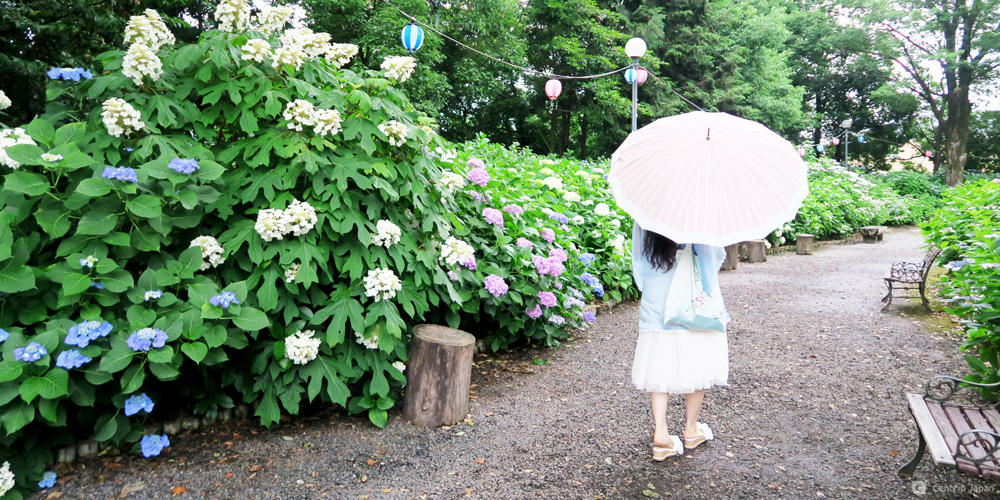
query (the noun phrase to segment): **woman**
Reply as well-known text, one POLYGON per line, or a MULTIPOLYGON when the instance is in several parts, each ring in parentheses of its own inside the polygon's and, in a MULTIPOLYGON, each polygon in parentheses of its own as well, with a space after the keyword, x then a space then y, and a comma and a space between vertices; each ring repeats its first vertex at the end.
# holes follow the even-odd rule
MULTIPOLYGON (((683 454, 685 448, 692 449, 714 438, 711 427, 698 421, 706 388, 728 384, 728 345, 725 331, 700 330, 690 329, 671 323, 671 318, 664 317, 664 307, 673 276, 677 252, 685 247, 661 235, 643 230, 636 224, 633 228, 633 242, 632 257, 634 277, 641 294, 639 321, 639 333, 632 371, 632 379, 637 388, 651 393, 651 403, 654 420, 653 460, 661 461, 670 456, 683 454), (666 416, 669 394, 686 394, 686 424, 683 432, 684 444, 677 435, 668 434, 666 416)), ((718 271, 725 256, 724 248, 694 244, 693 252, 702 273, 702 283, 706 294, 711 294, 718 285, 718 271)))

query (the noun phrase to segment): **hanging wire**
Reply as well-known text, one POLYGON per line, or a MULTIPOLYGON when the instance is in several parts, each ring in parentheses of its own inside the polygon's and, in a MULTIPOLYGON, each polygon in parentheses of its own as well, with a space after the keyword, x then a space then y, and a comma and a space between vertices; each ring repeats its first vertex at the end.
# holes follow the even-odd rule
POLYGON ((649 76, 662 85, 668 90, 681 99, 685 102, 689 104, 700 111, 705 111, 705 110, 679 93, 674 90, 672 86, 668 84, 647 69, 647 72, 649 76))
POLYGON ((452 42, 498 63, 503 64, 530 74, 548 78, 554 78, 568 80, 594 79, 615 74, 627 70, 631 65, 603 73, 590 75, 563 75, 540 71, 520 65, 514 64, 479 50, 449 36, 441 32, 429 25, 419 20, 395 5, 390 0, 383 0, 383 2, 397 10, 400 14, 408 19, 413 23, 417 24, 438 35, 452 42))

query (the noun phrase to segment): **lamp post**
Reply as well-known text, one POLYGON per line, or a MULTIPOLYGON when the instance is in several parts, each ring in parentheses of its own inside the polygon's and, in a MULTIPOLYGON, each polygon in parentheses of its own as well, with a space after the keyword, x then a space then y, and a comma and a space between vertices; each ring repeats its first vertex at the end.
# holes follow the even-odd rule
MULTIPOLYGON (((627 56, 633 60, 631 68, 637 76, 639 70, 638 61, 644 54, 647 48, 646 44, 642 38, 636 37, 629 40, 625 46, 625 51, 627 56)), ((632 111, 631 132, 637 131, 637 100, 638 78, 634 77, 632 80, 632 111)))
POLYGON ((848 161, 848 150, 850 139, 849 140, 850 132, 850 128, 853 122, 852 119, 846 119, 841 123, 841 127, 843 128, 845 133, 844 140, 845 149, 844 158, 844 168, 847 168, 849 166, 848 161))

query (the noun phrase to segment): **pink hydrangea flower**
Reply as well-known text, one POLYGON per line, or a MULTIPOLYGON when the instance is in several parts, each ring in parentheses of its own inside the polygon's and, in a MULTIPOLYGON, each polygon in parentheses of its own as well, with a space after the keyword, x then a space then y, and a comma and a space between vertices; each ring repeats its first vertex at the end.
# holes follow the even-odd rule
POLYGON ((532 256, 532 263, 537 271, 540 275, 544 275, 549 273, 549 259, 539 256, 532 256))
POLYGON ((568 254, 563 250, 558 248, 554 248, 550 250, 548 255, 550 259, 556 259, 560 262, 565 262, 568 258, 568 254))
POLYGON ((519 237, 516 242, 517 247, 522 248, 526 248, 533 249, 533 244, 527 239, 523 237, 519 237))
POLYGON ((555 234, 553 230, 549 228, 543 228, 540 233, 542 238, 546 241, 550 243, 554 242, 555 238, 555 234))
POLYGON ((487 291, 488 291, 496 297, 499 297, 507 293, 509 288, 503 278, 495 274, 491 274, 484 279, 484 285, 487 291))
POLYGON ((477 167, 470 170, 467 175, 468 180, 473 183, 485 187, 491 178, 485 169, 481 167, 477 167))
POLYGON ((503 227, 504 221, 503 216, 501 211, 493 208, 484 208, 482 214, 485 220, 490 224, 496 225, 498 227, 503 227))
POLYGON ((541 305, 547 308, 557 305, 557 300, 555 295, 551 292, 541 291, 537 293, 540 300, 541 305))
POLYGON ((541 307, 537 304, 534 309, 526 309, 526 314, 530 317, 535 319, 539 318, 542 314, 543 313, 541 307))
POLYGON ((513 215, 520 215, 524 213, 524 209, 520 206, 515 204, 508 204, 503 207, 504 211, 513 215))
POLYGON ((461 265, 465 266, 467 269, 471 270, 475 270, 477 267, 477 262, 475 258, 471 259, 461 263, 461 265))
POLYGON ((471 158, 467 161, 466 165, 471 168, 484 168, 485 166, 485 162, 481 159, 475 158, 471 158))

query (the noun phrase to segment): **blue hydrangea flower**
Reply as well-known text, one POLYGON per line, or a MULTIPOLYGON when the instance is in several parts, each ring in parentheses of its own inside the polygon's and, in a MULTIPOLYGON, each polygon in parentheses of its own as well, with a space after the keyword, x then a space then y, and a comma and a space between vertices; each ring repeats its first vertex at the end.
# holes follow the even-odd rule
POLYGON ((2 343, 6 341, 9 337, 10 336, 10 332, 9 332, 4 329, 0 328, 0 343, 2 343))
POLYGON ((42 475, 42 480, 38 482, 38 487, 42 489, 50 488, 54 486, 57 476, 55 472, 51 471, 47 471, 42 475))
POLYGON ((144 295, 144 301, 154 300, 162 297, 162 290, 147 290, 144 295))
POLYGON ((566 319, 561 316, 557 315, 553 315, 548 318, 549 323, 550 322, 558 325, 562 325, 564 322, 565 324, 565 320, 566 319))
POLYGON ((78 368, 84 364, 92 361, 92 358, 82 354, 81 352, 75 349, 72 349, 61 352, 57 358, 56 365, 67 370, 78 368))
POLYGON ((55 80, 60 78, 62 74, 62 72, 60 68, 53 67, 45 73, 51 79, 55 80))
POLYGON ((596 277, 589 273, 585 272, 578 277, 583 281, 583 282, 592 287, 600 283, 596 277))
POLYGON ((957 271, 970 264, 972 264, 976 261, 969 259, 964 259, 948 262, 942 266, 952 271, 957 271))
POLYGON ((596 284, 592 286, 593 291, 595 295, 599 297, 603 297, 605 293, 605 291, 603 285, 599 282, 596 283, 596 284))
POLYGON ((596 321, 596 315, 594 312, 588 311, 583 312, 583 317, 584 321, 588 322, 592 322, 596 321))
POLYGON ((90 70, 82 68, 59 68, 53 67, 45 73, 50 79, 55 80, 60 79, 64 80, 79 81, 82 79, 89 79, 93 76, 90 70))
POLYGON ((134 183, 138 182, 136 171, 130 167, 120 166, 118 167, 105 167, 102 177, 107 179, 111 179, 134 183))
POLYGON ((138 395, 133 395, 124 402, 124 412, 126 416, 132 416, 140 411, 144 411, 147 413, 151 413, 154 407, 154 403, 145 392, 138 395))
POLYGON ((128 147, 124 147, 123 150, 130 153, 134 151, 134 148, 128 147))
POLYGON ((549 214, 550 218, 555 220, 561 223, 562 224, 566 224, 569 220, 567 216, 561 213, 555 212, 553 212, 549 214))
POLYGON ((14 349, 14 356, 16 360, 27 362, 33 362, 37 361, 49 353, 46 348, 37 342, 31 342, 25 347, 19 347, 14 349))
POLYGON ((88 255, 88 256, 79 260, 80 266, 82 267, 93 268, 95 264, 100 260, 93 255, 88 255))
POLYGON ((231 304, 240 304, 237 298, 233 292, 223 291, 221 294, 215 295, 210 298, 210 304, 220 307, 224 309, 228 309, 231 304))
POLYGON ((578 260, 584 263, 588 268, 596 259, 595 254, 591 253, 582 253, 578 258, 578 260))
POLYGON ((82 348, 86 347, 90 342, 102 337, 106 337, 110 333, 113 328, 111 324, 105 321, 92 320, 90 321, 85 321, 71 327, 65 340, 65 344, 76 346, 82 348))
POLYGON ((99 290, 101 290, 105 289, 105 286, 99 281, 94 280, 96 281, 92 281, 90 286, 99 290))
POLYGON ((147 458, 159 455, 163 449, 170 445, 167 434, 161 435, 149 434, 151 435, 145 435, 140 439, 140 444, 142 455, 147 458))
POLYGON ((189 159, 175 158, 168 163, 168 168, 184 174, 190 174, 196 171, 200 168, 197 159, 189 159))
POLYGON ((574 288, 570 288, 569 291, 570 295, 578 299, 583 299, 583 294, 579 290, 574 288))
POLYGON ((163 330, 151 328, 143 328, 131 334, 127 340, 127 344, 132 350, 137 352, 142 351, 148 351, 152 348, 159 348, 164 346, 167 338, 167 334, 163 330))

